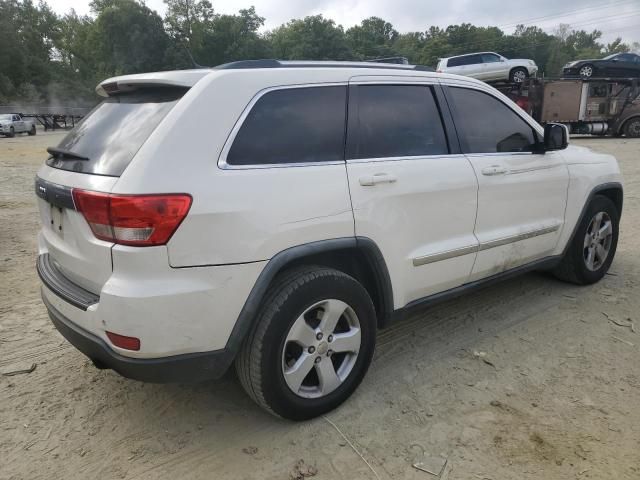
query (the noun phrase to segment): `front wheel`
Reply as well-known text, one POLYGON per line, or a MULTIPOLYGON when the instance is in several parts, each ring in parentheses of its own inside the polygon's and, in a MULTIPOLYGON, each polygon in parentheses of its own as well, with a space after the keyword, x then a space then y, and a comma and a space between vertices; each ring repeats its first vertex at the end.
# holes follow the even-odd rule
POLYGON ((9 135, 7 135, 11 138, 15 137, 15 131, 14 127, 10 127, 9 135))
POLYGON ((590 64, 584 64, 579 70, 579 75, 583 78, 590 78, 594 76, 595 70, 594 66, 590 64))
POLYGON ((624 132, 627 137, 632 138, 640 138, 640 118, 634 118, 627 121, 624 127, 624 132))
POLYGON ((512 83, 521 83, 525 81, 529 76, 528 71, 524 68, 519 67, 521 68, 514 68, 510 73, 510 74, 509 78, 512 83))
POLYGON ((366 290, 358 281, 342 272, 324 267, 302 267, 278 277, 267 294, 256 324, 246 340, 236 361, 236 371, 243 387, 258 405, 275 415, 293 420, 306 420, 323 414, 337 407, 351 395, 363 378, 370 364, 374 352, 376 331, 376 315, 371 299, 366 290))
POLYGON ((619 213, 613 202, 607 197, 596 195, 590 203, 570 245, 569 245, 561 262, 553 273, 562 280, 581 285, 591 284, 600 280, 608 270, 613 260, 616 251, 619 231, 619 213))

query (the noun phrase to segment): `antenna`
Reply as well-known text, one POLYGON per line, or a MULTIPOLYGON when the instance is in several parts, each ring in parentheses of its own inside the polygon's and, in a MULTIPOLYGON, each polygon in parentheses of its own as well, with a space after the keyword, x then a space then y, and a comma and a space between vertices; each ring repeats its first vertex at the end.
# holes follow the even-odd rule
POLYGON ((188 47, 184 46, 183 48, 184 48, 191 62, 193 67, 197 69, 204 69, 209 68, 209 67, 198 64, 195 60, 188 47))

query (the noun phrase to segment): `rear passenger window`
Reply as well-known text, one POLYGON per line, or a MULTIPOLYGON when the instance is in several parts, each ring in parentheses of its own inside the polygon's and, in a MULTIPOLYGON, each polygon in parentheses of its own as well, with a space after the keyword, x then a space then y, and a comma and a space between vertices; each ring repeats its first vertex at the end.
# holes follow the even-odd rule
POLYGON ((449 153, 441 118, 431 88, 417 85, 361 85, 354 88, 350 94, 348 158, 376 158, 433 155, 449 153))
POLYGON ((254 105, 237 134, 227 156, 227 163, 231 165, 250 165, 319 162, 344 160, 344 143, 346 111, 346 86, 330 86, 281 89, 266 93, 254 105))
POLYGON ((512 110, 499 100, 488 94, 475 90, 454 87, 450 87, 449 90, 455 113, 455 122, 463 153, 523 152, 532 151, 535 140, 533 128, 512 110))

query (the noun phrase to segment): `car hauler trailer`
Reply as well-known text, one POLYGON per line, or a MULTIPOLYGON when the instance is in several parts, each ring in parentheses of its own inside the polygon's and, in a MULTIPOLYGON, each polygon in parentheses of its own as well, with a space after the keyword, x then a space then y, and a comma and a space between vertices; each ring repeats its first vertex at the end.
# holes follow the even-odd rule
POLYGON ((550 123, 562 123, 568 126, 571 134, 613 135, 617 136, 640 137, 640 79, 612 79, 608 78, 581 80, 583 79, 543 79, 533 78, 519 86, 497 86, 497 88, 511 98, 541 124, 550 123))

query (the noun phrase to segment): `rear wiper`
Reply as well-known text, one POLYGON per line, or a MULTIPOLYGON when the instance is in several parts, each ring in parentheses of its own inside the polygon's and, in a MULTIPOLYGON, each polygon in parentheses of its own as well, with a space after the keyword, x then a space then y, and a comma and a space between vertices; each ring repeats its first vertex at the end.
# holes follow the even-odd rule
POLYGON ((62 160, 66 159, 83 160, 89 160, 89 158, 69 150, 62 149, 55 147, 48 147, 46 150, 49 154, 57 158, 62 160))

